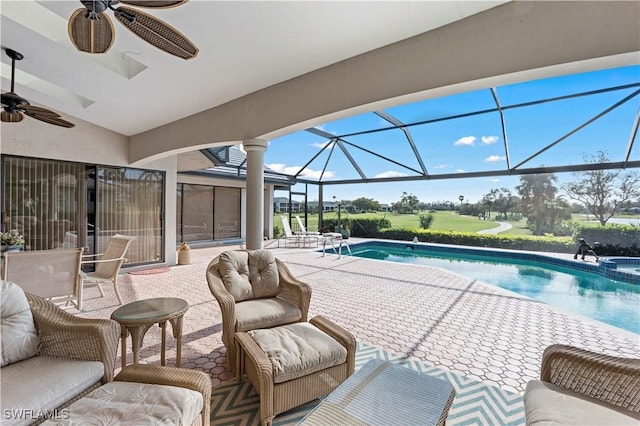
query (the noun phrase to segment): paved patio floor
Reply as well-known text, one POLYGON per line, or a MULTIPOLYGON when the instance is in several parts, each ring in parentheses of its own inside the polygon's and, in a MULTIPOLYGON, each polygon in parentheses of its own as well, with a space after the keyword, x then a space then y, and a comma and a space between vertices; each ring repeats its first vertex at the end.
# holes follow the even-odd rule
MULTIPOLYGON (((573 314, 478 281, 436 268, 372 260, 331 254, 324 257, 314 249, 278 248, 273 240, 264 245, 288 265, 295 276, 311 285, 313 290, 309 316, 324 315, 351 331, 358 341, 379 346, 388 351, 414 356, 437 366, 448 368, 512 391, 522 392, 528 381, 538 377, 542 351, 550 344, 563 343, 613 355, 640 358, 640 336, 573 314)), ((122 274, 118 286, 125 302, 163 296, 184 298, 191 304, 183 323, 182 367, 202 370, 211 375, 214 387, 234 378, 225 365, 225 350, 221 338, 221 317, 219 308, 206 283, 205 270, 210 260, 222 251, 241 246, 221 246, 191 250, 191 264, 171 267, 170 271, 145 275, 122 274)), ((109 318, 118 305, 111 285, 105 287, 106 297, 100 297, 96 287, 85 287, 85 310, 80 316, 109 318)), ((160 364, 160 327, 152 327, 147 333, 140 353, 141 363, 160 364)), ((167 365, 175 363, 175 341, 170 335, 167 339, 167 365)), ((128 362, 132 359, 129 340, 128 362)), ((120 367, 119 357, 115 366, 120 367)))

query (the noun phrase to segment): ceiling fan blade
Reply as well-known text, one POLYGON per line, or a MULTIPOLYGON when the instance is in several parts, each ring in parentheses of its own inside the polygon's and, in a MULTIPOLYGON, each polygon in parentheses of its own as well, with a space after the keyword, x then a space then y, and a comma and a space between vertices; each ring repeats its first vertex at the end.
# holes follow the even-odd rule
POLYGON ((20 112, 10 112, 4 110, 0 112, 0 121, 5 122, 13 123, 22 121, 24 117, 20 112))
POLYGON ((114 10, 115 16, 117 20, 134 33, 152 45, 168 53, 184 59, 190 59, 196 57, 199 50, 189 39, 166 23, 146 13, 127 7, 120 7, 114 10))
POLYGON ((74 127, 74 124, 59 117, 54 117, 46 115, 41 115, 32 113, 25 111, 25 114, 33 118, 46 123, 56 125, 61 127, 70 128, 74 127))
POLYGON ((44 116, 53 117, 60 117, 60 114, 57 113, 51 110, 45 108, 32 105, 22 105, 18 108, 26 112, 28 112, 32 114, 36 114, 44 116))
POLYGON ((76 48, 80 51, 91 53, 104 53, 108 51, 112 45, 114 40, 114 28, 110 19, 104 13, 99 13, 95 16, 100 19, 88 19, 88 11, 86 8, 80 8, 75 11, 69 19, 68 28, 69 37, 76 48))
POLYGON ((187 2, 189 0, 131 0, 123 1, 125 0, 120 0, 119 3, 138 7, 151 8, 170 8, 179 6, 187 2))

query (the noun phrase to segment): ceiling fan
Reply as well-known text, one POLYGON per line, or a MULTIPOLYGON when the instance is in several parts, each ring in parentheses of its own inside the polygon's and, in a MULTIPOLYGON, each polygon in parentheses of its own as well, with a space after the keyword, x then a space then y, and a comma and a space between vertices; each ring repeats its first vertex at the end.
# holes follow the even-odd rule
POLYGON ((144 12, 126 6, 114 7, 118 3, 139 7, 154 8, 170 8, 184 4, 189 0, 80 0, 84 7, 76 10, 69 19, 68 30, 71 41, 78 50, 90 53, 106 53, 112 45, 114 40, 114 28, 112 22, 104 12, 109 9, 113 12, 116 19, 123 25, 144 40, 156 47, 168 53, 184 59, 194 58, 198 53, 198 49, 188 38, 166 23, 144 12))
POLYGON ((24 56, 18 52, 7 48, 4 52, 12 59, 11 72, 11 88, 10 92, 1 94, 2 111, 0 113, 0 120, 3 122, 13 123, 22 121, 25 115, 47 123, 67 128, 74 127, 74 124, 61 118, 59 114, 48 109, 32 105, 25 99, 15 93, 15 61, 23 59, 24 56))

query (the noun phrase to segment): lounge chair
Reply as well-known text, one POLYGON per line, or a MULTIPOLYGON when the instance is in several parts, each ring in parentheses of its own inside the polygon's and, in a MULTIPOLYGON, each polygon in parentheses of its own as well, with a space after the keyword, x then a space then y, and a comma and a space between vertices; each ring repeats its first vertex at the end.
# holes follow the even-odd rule
POLYGON ((295 218, 298 224, 299 230, 299 234, 303 235, 303 245, 306 245, 307 240, 310 242, 313 238, 316 242, 316 248, 321 238, 321 232, 307 231, 305 226, 303 222, 300 217, 301 216, 296 215, 295 218))
POLYGON ((277 246, 280 247, 280 240, 284 240, 286 248, 288 241, 293 241, 296 243, 296 247, 299 247, 302 242, 303 236, 302 234, 297 234, 292 231, 291 227, 287 218, 285 215, 280 215, 281 221, 282 222, 284 235, 283 235, 278 238, 278 242, 277 246))

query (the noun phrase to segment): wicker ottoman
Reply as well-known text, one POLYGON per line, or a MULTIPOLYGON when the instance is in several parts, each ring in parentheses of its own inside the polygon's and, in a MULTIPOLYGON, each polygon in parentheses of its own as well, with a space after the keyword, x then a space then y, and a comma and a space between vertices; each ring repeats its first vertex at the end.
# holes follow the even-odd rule
POLYGON ((353 373, 355 368, 355 339, 349 332, 322 316, 316 316, 308 322, 301 322, 272 328, 235 333, 236 347, 238 352, 236 374, 239 381, 245 373, 260 397, 260 417, 262 425, 270 425, 276 415, 328 394, 353 373))
POLYGON ((209 425, 210 415, 211 379, 205 372, 178 368, 135 364, 126 367, 116 376, 114 381, 105 384, 73 403, 61 414, 61 418, 45 421, 46 425, 124 424, 147 425, 161 424, 190 425, 209 425))

